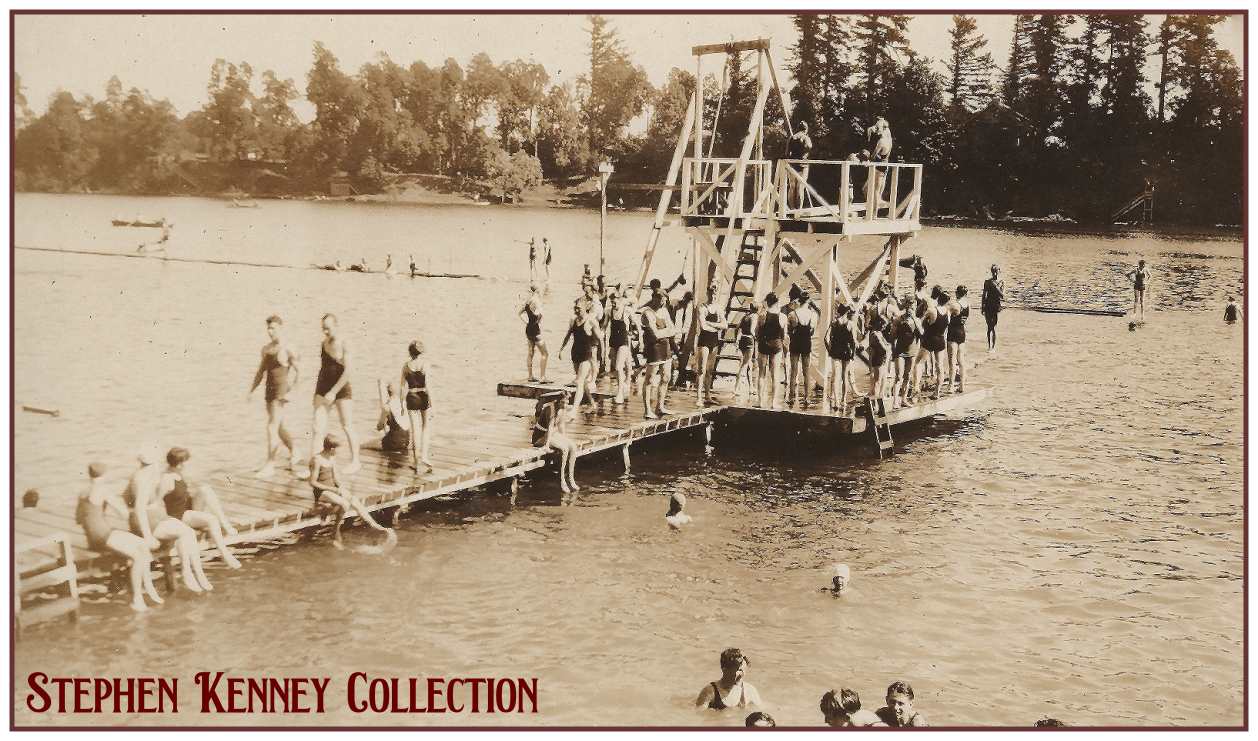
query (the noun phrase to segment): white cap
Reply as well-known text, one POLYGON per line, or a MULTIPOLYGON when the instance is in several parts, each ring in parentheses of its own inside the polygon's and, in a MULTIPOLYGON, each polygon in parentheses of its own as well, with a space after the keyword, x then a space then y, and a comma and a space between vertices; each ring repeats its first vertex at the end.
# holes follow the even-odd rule
POLYGON ((137 453, 138 460, 144 465, 151 465, 157 463, 161 456, 160 447, 154 442, 149 442, 142 445, 137 453))
POLYGON ((845 564, 837 563, 833 565, 834 576, 850 579, 850 568, 845 564))

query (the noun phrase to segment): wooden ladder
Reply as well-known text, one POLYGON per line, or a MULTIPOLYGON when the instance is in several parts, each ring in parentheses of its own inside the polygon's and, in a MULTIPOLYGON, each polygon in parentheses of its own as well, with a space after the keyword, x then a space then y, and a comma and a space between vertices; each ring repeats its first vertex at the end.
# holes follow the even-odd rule
POLYGON ((868 399, 866 407, 868 425, 880 459, 884 459, 894 454, 894 443, 889 425, 886 420, 885 399, 868 399))
MULTIPOLYGON (((764 249, 764 230, 750 230, 744 230, 725 311, 727 326, 721 334, 714 371, 716 377, 731 377, 736 375, 742 357, 737 346, 738 326, 751 310, 761 254, 764 249)), ((718 250, 720 246, 722 237, 718 237, 718 250)))

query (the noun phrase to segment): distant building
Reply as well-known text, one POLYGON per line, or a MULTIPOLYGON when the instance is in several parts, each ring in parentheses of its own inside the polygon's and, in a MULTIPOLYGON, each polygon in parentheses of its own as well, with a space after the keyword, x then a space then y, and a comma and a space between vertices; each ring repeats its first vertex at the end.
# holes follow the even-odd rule
POLYGON ((329 195, 335 197, 340 197, 349 196, 353 193, 348 173, 343 171, 339 171, 330 178, 329 187, 329 195))

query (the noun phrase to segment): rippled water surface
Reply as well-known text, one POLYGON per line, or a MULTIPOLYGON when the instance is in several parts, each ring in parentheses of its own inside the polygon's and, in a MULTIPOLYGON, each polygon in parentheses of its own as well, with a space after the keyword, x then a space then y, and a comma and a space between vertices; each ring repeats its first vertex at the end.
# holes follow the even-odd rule
MULTIPOLYGON (((1124 319, 1009 311, 1001 316, 999 354, 984 352, 980 317, 971 322, 972 382, 992 383, 998 392, 983 408, 900 434, 898 456, 880 464, 861 451, 788 455, 705 446, 693 436, 638 451, 632 476, 622 476, 618 460, 582 462, 580 497, 565 505, 553 480, 535 476, 516 502, 488 492, 429 503, 404 519, 398 548, 381 558, 335 551, 324 540, 257 549, 240 572, 213 571, 217 591, 206 597, 179 596, 142 617, 95 593, 77 626, 41 626, 17 643, 16 671, 67 675, 166 674, 183 677, 189 704, 194 671, 343 677, 356 670, 399 676, 538 676, 542 712, 537 716, 358 716, 332 691, 332 723, 742 724, 688 707, 703 684, 718 678, 718 651, 738 645, 753 659, 749 675, 780 724, 818 725, 817 699, 829 687, 855 687, 870 707, 893 678, 912 682, 920 710, 935 724, 1027 725, 1048 714, 1075 724, 1239 724, 1242 719, 1243 329, 1220 321, 1225 295, 1244 291, 1240 241, 1157 236, 1031 235, 987 230, 928 228, 909 245, 928 259, 932 281, 980 287, 988 265, 999 262, 1019 303, 1123 309, 1130 290, 1123 274, 1144 256, 1154 269, 1151 321, 1133 333, 1124 319), (696 524, 685 532, 669 532, 662 519, 670 491, 686 492, 696 524), (839 602, 818 592, 833 561, 851 564, 854 591, 839 602)), ((17 250, 15 401, 63 411, 59 419, 20 413, 16 420, 16 490, 39 485, 50 502, 74 490, 88 459, 124 465, 144 439, 192 448, 194 469, 256 464, 262 455, 264 412, 245 400, 269 313, 282 314, 312 384, 320 314, 334 311, 355 345, 358 427, 374 423, 373 379, 395 377, 410 338, 422 337, 434 354, 438 422, 469 412, 523 413, 528 403, 495 398, 494 383, 523 374, 522 329, 515 317, 528 277, 526 248, 512 240, 548 236, 556 246, 545 336, 556 347, 583 262, 597 265, 597 214, 564 210, 266 202, 258 209, 231 209, 213 200, 20 195, 15 203, 17 246, 127 253, 152 233, 108 226, 111 216, 165 216, 176 221, 171 253, 181 257, 291 265, 413 255, 423 270, 481 274, 474 280, 417 279, 17 250)), ((612 214, 606 272, 632 280, 650 227, 649 215, 612 214)), ((686 235, 674 228, 661 240, 658 275, 670 277, 681 267, 686 235)), ((860 239, 846 247, 845 270, 858 269, 877 247, 860 239)), ((308 723, 298 717, 213 718, 214 723, 308 723)), ((298 431, 308 427, 309 402, 300 394, 291 411, 298 431)), ((115 719, 121 722, 203 722, 188 715, 115 719)), ((19 705, 18 722, 47 722, 19 705)))

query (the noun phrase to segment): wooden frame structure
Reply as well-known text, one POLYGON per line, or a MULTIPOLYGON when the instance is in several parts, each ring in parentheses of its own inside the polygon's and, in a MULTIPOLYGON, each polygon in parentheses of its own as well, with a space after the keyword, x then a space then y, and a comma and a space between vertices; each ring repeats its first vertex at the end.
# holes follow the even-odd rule
MULTIPOLYGON (((731 375, 738 362, 735 325, 753 302, 772 292, 784 295, 793 284, 810 290, 819 314, 818 333, 830 327, 836 296, 855 308, 867 301, 881 278, 898 287, 899 246, 920 230, 923 166, 907 163, 785 159, 767 156, 764 150, 764 113, 770 94, 776 94, 786 115, 787 134, 793 136, 790 102, 779 85, 768 38, 694 46, 696 80, 645 247, 637 285, 638 297, 648 280, 655 249, 677 192, 677 213, 692 242, 692 282, 698 302, 710 280, 718 285, 717 301, 724 303, 731 327, 723 334, 716 367, 716 375, 731 375), (756 52, 756 98, 738 157, 713 157, 710 142, 705 153, 703 66, 704 56, 741 54, 750 51, 756 52), (840 251, 856 237, 870 235, 889 237, 873 262, 849 281, 839 269, 840 251)), ((813 371, 820 380, 830 361, 821 342, 814 342, 813 371)), ((685 347, 693 346, 698 324, 692 320, 685 347)))

